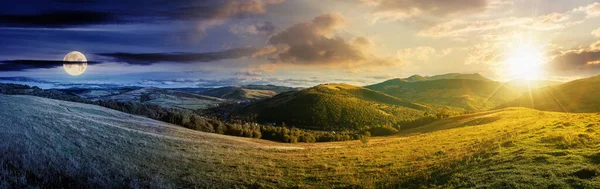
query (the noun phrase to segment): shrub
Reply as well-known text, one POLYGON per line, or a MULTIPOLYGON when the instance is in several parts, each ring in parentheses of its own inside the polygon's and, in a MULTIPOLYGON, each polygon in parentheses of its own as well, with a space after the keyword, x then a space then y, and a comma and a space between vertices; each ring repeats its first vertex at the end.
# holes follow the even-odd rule
POLYGON ((291 135, 286 134, 285 136, 284 134, 284 141, 290 143, 297 143, 298 141, 298 137, 291 135))
POLYGON ((367 144, 369 141, 369 136, 365 135, 361 135, 360 138, 360 140, 363 144, 367 144))
POLYGON ((386 136, 393 135, 398 133, 400 132, 396 129, 392 127, 386 126, 382 127, 377 127, 371 128, 367 131, 365 132, 369 132, 369 135, 376 136, 386 136))

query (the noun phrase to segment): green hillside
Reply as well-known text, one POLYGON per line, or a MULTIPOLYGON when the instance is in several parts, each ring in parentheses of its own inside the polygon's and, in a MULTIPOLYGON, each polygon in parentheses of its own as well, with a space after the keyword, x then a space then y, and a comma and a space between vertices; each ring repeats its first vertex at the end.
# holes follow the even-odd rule
POLYGON ((256 115, 257 121, 262 122, 291 125, 304 128, 308 128, 322 130, 352 130, 361 129, 372 126, 378 126, 397 123, 402 120, 409 120, 421 117, 427 112, 435 114, 435 110, 423 105, 401 100, 397 98, 364 88, 350 85, 340 84, 326 84, 296 92, 291 92, 283 93, 274 97, 252 105, 246 108, 244 112, 248 114, 252 114, 256 115))
POLYGON ((600 154, 598 150, 600 143, 600 115, 545 112, 522 108, 511 108, 448 118, 414 130, 407 130, 405 135, 382 137, 371 137, 367 143, 359 141, 285 144, 256 139, 234 137, 200 132, 145 118, 131 115, 97 106, 28 96, 0 96, 0 139, 4 141, 0 145, 0 188, 324 188, 436 188, 600 188, 600 154))
POLYGON ((403 79, 393 79, 381 83, 368 86, 366 88, 381 92, 398 98, 419 103, 453 107, 471 111, 487 110, 517 98, 521 94, 517 91, 499 82, 469 79, 450 79, 430 80, 418 82, 408 82, 403 79))
POLYGON ((578 80, 559 85, 532 90, 531 93, 527 92, 523 93, 521 97, 500 107, 525 107, 550 111, 573 112, 600 112, 600 99, 597 94, 600 94, 600 76, 597 76, 578 80))

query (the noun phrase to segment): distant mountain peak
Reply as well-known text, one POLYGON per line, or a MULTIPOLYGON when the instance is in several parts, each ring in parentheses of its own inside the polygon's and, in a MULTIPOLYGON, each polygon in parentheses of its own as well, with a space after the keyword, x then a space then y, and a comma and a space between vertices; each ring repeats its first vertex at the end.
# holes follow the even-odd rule
POLYGON ((420 75, 413 75, 405 79, 406 81, 411 82, 416 82, 428 80, 428 79, 420 75))

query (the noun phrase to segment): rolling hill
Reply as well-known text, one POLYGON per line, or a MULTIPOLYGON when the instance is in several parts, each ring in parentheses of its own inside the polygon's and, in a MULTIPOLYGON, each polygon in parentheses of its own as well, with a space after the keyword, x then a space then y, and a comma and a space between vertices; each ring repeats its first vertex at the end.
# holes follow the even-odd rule
POLYGON ((474 80, 489 81, 493 81, 477 73, 470 74, 454 73, 447 73, 449 74, 436 75, 432 76, 428 76, 414 75, 407 78, 399 79, 400 80, 408 82, 416 82, 427 81, 437 80, 458 79, 467 79, 474 80))
POLYGON ((600 76, 596 76, 590 78, 582 79, 569 82, 564 84, 551 86, 543 88, 532 90, 531 93, 526 92, 519 98, 499 107, 525 107, 549 111, 572 112, 600 112, 600 99, 597 94, 600 94, 600 76))
POLYGON ((437 75, 425 77, 428 79, 426 80, 435 80, 454 79, 467 79, 474 80, 489 81, 493 81, 489 79, 484 77, 478 73, 467 74, 457 73, 449 73, 447 74, 437 75))
POLYGON ((178 108, 195 110, 200 109, 205 109, 209 107, 214 106, 224 101, 224 100, 219 98, 200 95, 170 90, 155 88, 144 88, 140 89, 134 90, 115 95, 103 96, 98 100, 107 101, 113 100, 121 102, 137 102, 145 104, 149 104, 158 105, 162 107, 171 108, 178 108))
POLYGON ((406 135, 371 138, 367 144, 357 141, 322 143, 281 144, 262 140, 225 136, 200 132, 96 106, 29 96, 12 96, 0 95, 0 160, 0 187, 5 188, 319 188, 324 186, 335 188, 594 188, 600 187, 600 154, 597 149, 600 144, 600 115, 545 112, 522 108, 512 108, 448 118, 414 130, 406 130, 406 135))
POLYGON ((86 99, 94 101, 99 99, 103 97, 121 94, 130 91, 142 89, 142 87, 115 87, 111 88, 77 88, 59 89, 60 91, 86 99))
POLYGON ((256 115, 257 121, 261 122, 274 123, 279 125, 283 123, 298 127, 315 129, 320 130, 344 130, 346 129, 355 130, 373 126, 378 126, 395 123, 401 120, 415 119, 423 116, 425 112, 433 113, 435 110, 429 107, 419 104, 406 101, 368 89, 356 86, 341 84, 324 84, 300 91, 282 93, 272 98, 251 105, 244 110, 245 114, 249 114, 256 115))
POLYGON ((259 100, 269 98, 274 96, 280 93, 299 90, 297 88, 277 86, 273 85, 248 85, 244 86, 235 86, 223 87, 205 90, 197 94, 225 99, 240 100, 259 100))
MULTIPOLYGON (((419 103, 458 108, 470 111, 478 111, 490 109, 514 99, 519 98, 520 92, 507 86, 502 83, 488 80, 468 79, 444 79, 428 80, 417 82, 409 82, 404 79, 393 79, 380 83, 364 87, 370 89, 377 91, 402 99, 419 103)), ((446 76, 442 75, 435 78, 446 78, 446 76)), ((476 76, 467 75, 471 77, 478 77, 476 76)))

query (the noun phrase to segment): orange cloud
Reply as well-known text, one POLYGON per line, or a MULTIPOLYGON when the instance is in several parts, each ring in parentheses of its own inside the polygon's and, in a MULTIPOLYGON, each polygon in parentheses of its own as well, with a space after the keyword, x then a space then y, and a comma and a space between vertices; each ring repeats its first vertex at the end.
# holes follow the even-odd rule
MULTIPOLYGON (((234 1, 229 1, 222 6, 218 8, 210 15, 208 19, 200 21, 197 26, 200 31, 204 31, 209 28, 224 24, 228 20, 236 16, 241 15, 256 15, 263 14, 267 11, 267 6, 273 4, 278 4, 283 2, 283 0, 232 0, 234 1)), ((201 10, 194 10, 190 12, 198 12, 192 14, 201 14, 205 13, 201 10)), ((187 15, 192 17, 195 15, 187 15)))

